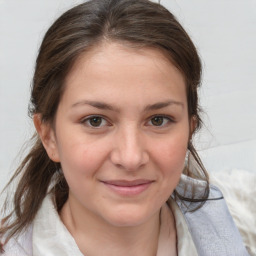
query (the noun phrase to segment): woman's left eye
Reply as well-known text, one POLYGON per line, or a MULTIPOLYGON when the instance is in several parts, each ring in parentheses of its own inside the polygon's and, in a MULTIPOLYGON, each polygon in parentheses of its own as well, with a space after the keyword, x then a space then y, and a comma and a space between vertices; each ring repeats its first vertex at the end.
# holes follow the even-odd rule
POLYGON ((158 115, 160 116, 155 116, 153 117, 148 121, 148 125, 159 127, 162 127, 168 124, 168 123, 173 122, 171 118, 164 116, 162 116, 158 115))
POLYGON ((103 117, 99 116, 91 116, 87 118, 82 120, 82 123, 89 127, 94 128, 100 128, 108 125, 108 123, 103 117))

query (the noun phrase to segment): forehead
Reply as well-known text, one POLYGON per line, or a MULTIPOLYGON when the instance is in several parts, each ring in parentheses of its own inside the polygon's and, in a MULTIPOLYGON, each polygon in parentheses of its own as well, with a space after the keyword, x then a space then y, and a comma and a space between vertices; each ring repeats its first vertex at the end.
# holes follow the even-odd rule
POLYGON ((182 73, 176 67, 167 52, 158 48, 148 47, 143 47, 130 43, 116 42, 112 42, 104 41, 89 49, 89 50, 79 55, 72 67, 72 68, 67 76, 67 79, 72 79, 72 74, 84 68, 89 67, 89 64, 98 65, 101 69, 103 65, 107 68, 110 65, 114 65, 116 62, 119 65, 130 67, 129 66, 150 64, 156 67, 161 68, 160 63, 173 68, 179 73, 182 73), (136 62, 133 61, 136 59, 136 62))
POLYGON ((82 54, 81 54, 74 64, 66 79, 66 88, 64 94, 69 94, 74 95, 78 90, 83 91, 87 98, 95 92, 101 91, 104 98, 112 96, 113 92, 119 93, 120 98, 125 93, 134 94, 134 99, 151 94, 152 97, 162 94, 164 96, 170 92, 176 96, 180 94, 185 97, 185 82, 182 74, 160 50, 152 48, 137 48, 126 45, 115 43, 103 43, 82 54), (89 94, 86 95, 86 89, 89 94))

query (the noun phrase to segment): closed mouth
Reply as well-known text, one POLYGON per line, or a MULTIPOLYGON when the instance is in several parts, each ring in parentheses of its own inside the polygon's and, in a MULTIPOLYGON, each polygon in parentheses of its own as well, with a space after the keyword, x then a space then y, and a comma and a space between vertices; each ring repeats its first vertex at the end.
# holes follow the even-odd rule
POLYGON ((136 180, 130 180, 132 181, 126 180, 113 180, 101 181, 106 184, 111 185, 122 187, 130 187, 142 185, 148 184, 154 182, 153 180, 138 179, 136 180))
POLYGON ((102 181, 103 184, 111 191, 120 196, 128 197, 132 197, 137 196, 147 190, 151 185, 154 181, 155 180, 140 179, 136 179, 138 180, 112 180, 102 181))

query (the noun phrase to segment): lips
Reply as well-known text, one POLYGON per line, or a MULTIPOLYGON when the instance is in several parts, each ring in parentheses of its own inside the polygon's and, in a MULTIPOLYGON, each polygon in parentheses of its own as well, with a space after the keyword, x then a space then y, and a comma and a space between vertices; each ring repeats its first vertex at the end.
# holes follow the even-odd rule
POLYGON ((135 180, 130 180, 132 181, 126 180, 112 180, 102 181, 103 184, 109 189, 113 192, 120 195, 125 196, 131 196, 138 195, 148 189, 150 186, 154 181, 152 180, 142 179, 139 179, 135 180))
POLYGON ((130 181, 126 180, 113 180, 105 181, 103 182, 111 185, 112 185, 124 187, 129 187, 141 185, 153 182, 151 180, 139 179, 137 180, 130 181))

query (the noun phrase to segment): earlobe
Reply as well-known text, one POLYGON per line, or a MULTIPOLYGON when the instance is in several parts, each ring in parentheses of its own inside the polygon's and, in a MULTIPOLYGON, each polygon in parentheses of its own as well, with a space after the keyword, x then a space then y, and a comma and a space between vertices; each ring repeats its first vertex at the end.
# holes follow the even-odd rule
POLYGON ((33 117, 34 126, 35 126, 37 132, 46 151, 50 159, 55 162, 60 162, 55 133, 50 123, 42 122, 41 115, 39 114, 35 114, 33 117))

